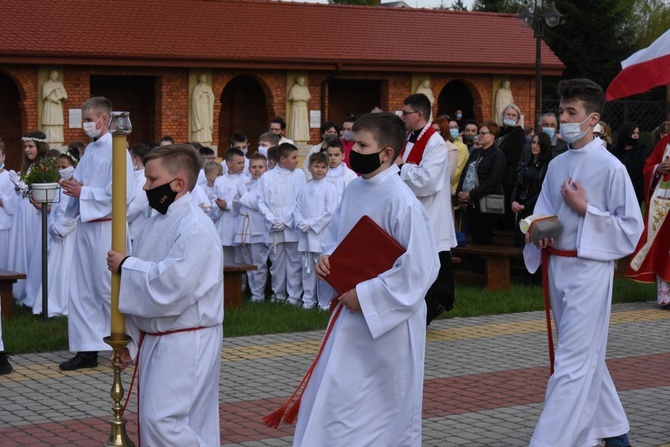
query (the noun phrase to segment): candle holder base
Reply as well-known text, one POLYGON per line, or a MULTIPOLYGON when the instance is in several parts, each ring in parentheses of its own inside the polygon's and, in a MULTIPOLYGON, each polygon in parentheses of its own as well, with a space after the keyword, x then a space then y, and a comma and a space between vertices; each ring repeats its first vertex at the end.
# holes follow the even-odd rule
POLYGON ((110 396, 114 402, 112 409, 114 415, 110 422, 110 434, 108 439, 104 446, 131 447, 135 447, 134 443, 130 440, 126 430, 126 420, 122 418, 122 414, 123 408, 121 404, 124 394, 121 378, 120 357, 120 352, 128 343, 131 339, 125 333, 120 340, 113 336, 104 337, 104 342, 111 346, 114 352, 113 366, 114 374, 114 378, 112 387, 110 391, 110 396))

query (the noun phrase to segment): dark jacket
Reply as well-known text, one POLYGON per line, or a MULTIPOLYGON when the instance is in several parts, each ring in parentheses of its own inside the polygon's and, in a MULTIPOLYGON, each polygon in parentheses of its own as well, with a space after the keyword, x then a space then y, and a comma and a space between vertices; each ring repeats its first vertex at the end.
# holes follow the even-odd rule
POLYGON ((526 164, 521 171, 512 192, 512 200, 517 202, 525 207, 522 214, 527 215, 531 215, 540 193, 542 184, 547 170, 548 162, 536 162, 530 159, 526 164))
POLYGON ((472 163, 477 163, 476 170, 479 185, 469 192, 471 203, 476 204, 483 197, 490 194, 502 194, 503 190, 502 186, 502 182, 506 164, 505 157, 495 144, 485 151, 479 148, 473 150, 464 169, 460 179, 457 191, 462 191, 463 182, 465 178, 467 171, 472 163))
POLYGON ((520 126, 515 126, 511 127, 505 127, 501 128, 500 136, 497 141, 498 147, 505 157, 506 161, 505 174, 504 172, 503 184, 508 185, 515 185, 517 178, 517 168, 522 152, 523 148, 526 143, 524 129, 520 126))

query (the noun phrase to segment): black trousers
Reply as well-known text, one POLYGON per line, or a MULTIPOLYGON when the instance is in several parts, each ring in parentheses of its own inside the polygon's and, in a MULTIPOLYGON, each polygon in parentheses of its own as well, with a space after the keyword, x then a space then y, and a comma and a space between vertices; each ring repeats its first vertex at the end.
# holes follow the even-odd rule
POLYGON ((439 305, 443 306, 446 312, 453 308, 455 297, 455 289, 453 271, 453 263, 450 251, 443 251, 438 254, 440 262, 440 267, 437 278, 431 286, 426 294, 425 299, 427 306, 427 314, 430 321, 431 315, 435 314, 439 305))

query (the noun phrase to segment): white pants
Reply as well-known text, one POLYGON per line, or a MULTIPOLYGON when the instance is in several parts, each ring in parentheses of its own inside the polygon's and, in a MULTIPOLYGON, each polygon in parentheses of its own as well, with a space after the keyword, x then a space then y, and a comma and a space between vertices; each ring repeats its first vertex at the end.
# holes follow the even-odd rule
POLYGON ((272 289, 277 300, 284 301, 288 298, 296 302, 300 301, 302 293, 301 262, 301 256, 297 249, 298 242, 283 242, 285 243, 269 244, 269 256, 271 263, 270 269, 272 289))
POLYGON ((311 307, 317 304, 317 282, 315 268, 320 254, 312 252, 302 252, 302 284, 304 292, 303 297, 303 303, 311 307))
POLYGON ((237 262, 236 259, 235 247, 231 246, 222 246, 224 257, 224 265, 227 264, 232 264, 237 262))
POLYGON ((247 276, 249 288, 252 297, 252 301, 265 301, 265 286, 267 279, 268 270, 267 266, 268 252, 268 245, 263 243, 249 244, 239 247, 242 258, 244 263, 257 266, 257 270, 247 272, 247 276))

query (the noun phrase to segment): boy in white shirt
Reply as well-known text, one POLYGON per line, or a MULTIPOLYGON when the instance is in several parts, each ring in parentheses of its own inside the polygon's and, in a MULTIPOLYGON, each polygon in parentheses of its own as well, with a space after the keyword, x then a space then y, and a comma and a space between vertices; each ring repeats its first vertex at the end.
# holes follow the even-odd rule
POLYGON ((215 222, 219 216, 213 211, 217 208, 215 190, 214 185, 217 178, 223 176, 223 169, 220 163, 213 161, 207 161, 202 170, 207 181, 202 185, 208 200, 209 209, 204 211, 209 215, 215 222))
MULTIPOLYGON (((279 143, 279 137, 275 133, 271 132, 266 132, 259 135, 258 142, 259 146, 257 151, 265 156, 269 162, 268 151, 271 147, 277 147, 279 143)), ((269 166, 270 170, 273 167, 269 166)))
POLYGON ((344 163, 343 164, 344 158, 343 146, 340 140, 332 141, 328 141, 328 146, 326 150, 329 162, 329 167, 326 179, 335 186, 338 196, 338 201, 341 200, 344 190, 349 183, 357 177, 357 174, 353 171, 344 163))
POLYGON ((204 170, 204 166, 209 162, 216 161, 216 156, 213 149, 209 147, 200 147, 198 150, 200 156, 201 164, 203 168, 200 170, 197 182, 197 184, 204 188, 206 184, 206 179, 204 170))
POLYGON ((239 217, 234 238, 234 244, 238 250, 241 262, 257 266, 257 270, 247 272, 248 288, 253 302, 260 302, 265 301, 265 287, 268 270, 267 266, 268 252, 268 229, 265 224, 264 216, 258 211, 258 196, 256 190, 260 178, 267 170, 267 159, 260 153, 253 153, 250 158, 250 170, 251 178, 244 184, 240 184, 240 199, 236 202, 239 206, 239 217))
POLYGON ((150 216, 150 210, 146 196, 143 190, 146 179, 144 175, 144 169, 143 158, 150 150, 149 146, 145 144, 132 145, 129 150, 134 171, 135 177, 135 194, 127 209, 127 214, 128 230, 130 235, 131 241, 135 240, 142 228, 143 224, 150 216))
POLYGON ((234 133, 231 137, 230 144, 230 148, 238 149, 243 152, 244 160, 244 168, 243 173, 246 177, 250 177, 249 168, 249 158, 247 158, 248 152, 248 148, 249 144, 248 139, 244 133, 234 133))
POLYGON ((233 206, 233 201, 236 197, 238 193, 238 184, 245 181, 246 177, 243 176, 242 172, 244 168, 244 154, 238 149, 229 149, 226 153, 225 159, 228 170, 228 175, 224 175, 217 178, 214 183, 214 191, 216 210, 213 206, 213 211, 219 217, 216 221, 216 227, 220 237, 223 248, 224 256, 224 262, 234 263, 236 259, 233 243, 233 238, 237 213, 233 206))
MULTIPOLYGON (((294 213, 295 226, 300 230, 298 249, 302 256, 303 309, 311 309, 317 306, 317 285, 315 267, 321 253, 321 240, 327 226, 332 218, 335 209, 340 199, 334 185, 324 180, 328 171, 328 157, 323 151, 311 154, 308 160, 308 169, 313 179, 301 187, 297 198, 296 209, 294 213)), ((325 308, 328 304, 326 297, 320 297, 318 304, 321 308, 325 308)))
POLYGON ((305 183, 305 177, 302 169, 296 169, 298 165, 298 149, 290 143, 283 143, 277 149, 278 165, 261 177, 257 189, 259 210, 264 217, 269 233, 268 237, 271 279, 274 296, 274 300, 282 302, 287 301, 292 304, 299 305, 301 301, 302 290, 301 277, 301 257, 298 251, 298 230, 295 229, 293 216, 297 196, 300 189, 305 183))

